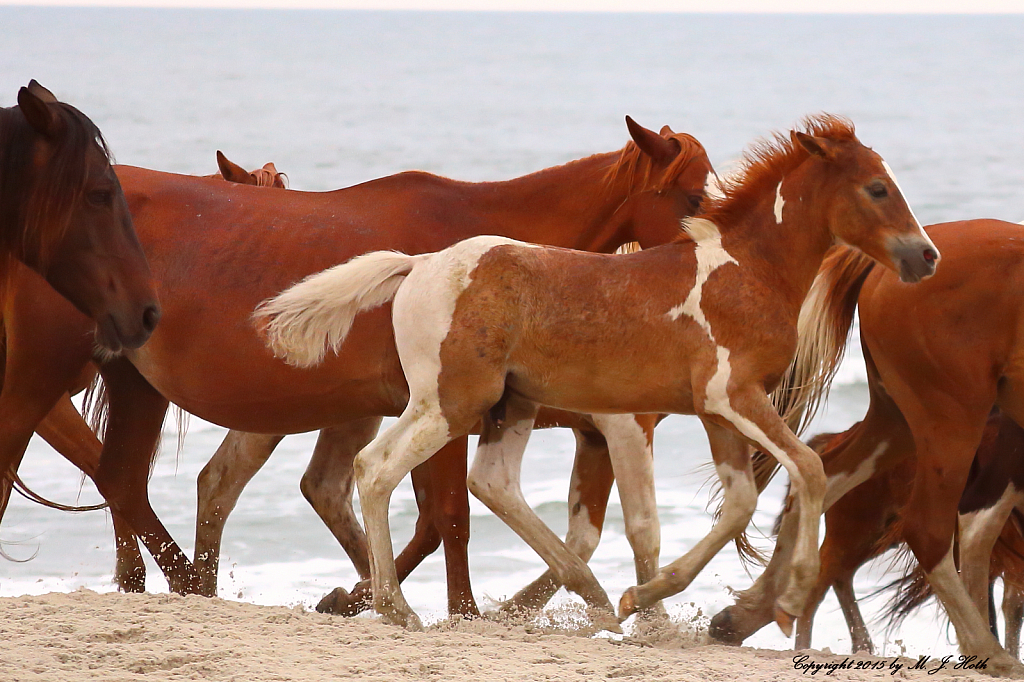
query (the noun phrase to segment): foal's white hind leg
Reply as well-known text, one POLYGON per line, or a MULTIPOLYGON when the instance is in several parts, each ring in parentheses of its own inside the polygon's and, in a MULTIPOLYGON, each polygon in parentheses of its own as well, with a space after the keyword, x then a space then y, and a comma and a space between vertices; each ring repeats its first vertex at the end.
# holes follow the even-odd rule
POLYGON ((526 503, 521 491, 520 476, 522 459, 537 411, 537 405, 511 395, 506 398, 505 419, 501 425, 495 424, 489 413, 485 416, 479 444, 468 479, 469 490, 496 514, 541 556, 566 588, 580 595, 592 609, 592 619, 597 627, 615 632, 621 632, 609 599, 585 563, 565 546, 555 533, 548 528, 526 503))
MULTIPOLYGON (((606 438, 624 517, 625 533, 633 551, 638 585, 646 584, 657 575, 659 567, 660 541, 660 525, 657 512, 653 462, 653 432, 654 420, 649 420, 643 427, 634 414, 617 415, 592 415, 592 420, 606 438)), ((663 612, 663 607, 656 603, 651 605, 663 612)))
POLYGON ((391 494, 402 478, 416 466, 425 461, 449 441, 448 424, 437 405, 428 401, 413 400, 394 425, 376 438, 357 455, 354 464, 369 549, 374 608, 388 622, 416 630, 422 629, 422 624, 410 607, 402 594, 396 570, 388 516, 391 494))
POLYGON ((647 583, 629 588, 621 597, 619 617, 624 619, 636 611, 647 607, 659 600, 677 593, 686 588, 709 561, 730 541, 745 529, 756 507, 757 492, 747 443, 731 430, 707 420, 703 420, 709 439, 716 468, 723 487, 724 501, 720 517, 710 532, 682 557, 661 569, 656 577, 647 583))

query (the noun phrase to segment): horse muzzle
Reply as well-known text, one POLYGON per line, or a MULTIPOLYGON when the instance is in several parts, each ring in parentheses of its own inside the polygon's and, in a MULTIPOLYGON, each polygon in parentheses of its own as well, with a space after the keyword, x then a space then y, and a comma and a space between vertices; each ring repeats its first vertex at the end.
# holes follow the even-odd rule
POLYGON ((941 257, 936 247, 928 240, 915 237, 896 241, 889 249, 892 261, 899 274, 901 281, 908 283, 916 283, 933 275, 941 257))

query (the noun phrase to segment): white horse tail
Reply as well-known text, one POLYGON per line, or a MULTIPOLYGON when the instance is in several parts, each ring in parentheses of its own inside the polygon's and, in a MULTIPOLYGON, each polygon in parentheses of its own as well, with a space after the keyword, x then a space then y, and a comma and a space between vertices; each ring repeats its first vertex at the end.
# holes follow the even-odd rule
POLYGON ((412 270, 417 261, 430 255, 412 256, 392 251, 376 251, 359 256, 347 262, 310 276, 276 296, 261 303, 254 313, 255 323, 275 355, 296 366, 311 367, 323 361, 328 348, 336 352, 348 334, 358 312, 378 307, 392 300, 405 278, 412 270))
POLYGON ((843 357, 862 285, 876 263, 868 255, 849 247, 839 247, 825 259, 801 308, 798 323, 798 340, 796 353, 788 371, 771 397, 779 413, 796 434, 800 435, 811 422, 828 390, 843 357))

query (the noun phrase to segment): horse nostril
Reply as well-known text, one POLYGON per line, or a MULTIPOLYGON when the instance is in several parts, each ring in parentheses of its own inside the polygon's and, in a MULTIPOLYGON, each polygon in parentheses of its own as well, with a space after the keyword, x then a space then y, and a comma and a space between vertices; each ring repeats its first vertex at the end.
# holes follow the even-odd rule
POLYGON ((154 305, 147 306, 143 313, 143 327, 147 333, 152 333, 156 326, 161 316, 158 306, 154 304, 154 305))
POLYGON ((930 248, 925 249, 923 256, 925 261, 930 264, 934 264, 937 259, 938 255, 936 251, 930 248))

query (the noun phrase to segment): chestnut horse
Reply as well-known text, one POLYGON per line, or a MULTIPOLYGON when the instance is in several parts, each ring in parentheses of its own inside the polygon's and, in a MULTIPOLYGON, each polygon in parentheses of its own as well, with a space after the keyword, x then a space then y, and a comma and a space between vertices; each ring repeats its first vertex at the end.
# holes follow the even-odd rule
MULTIPOLYGON (((330 193, 266 192, 199 179, 123 167, 118 172, 160 287, 165 309, 161 328, 147 347, 106 360, 101 368, 109 399, 109 418, 101 461, 94 478, 101 493, 144 541, 176 592, 201 589, 195 570, 153 513, 146 495, 146 477, 168 398, 200 418, 243 431, 278 434, 330 427, 337 437, 333 451, 317 450, 303 481, 303 491, 334 503, 332 512, 355 521, 345 490, 317 488, 332 469, 350 472, 352 456, 374 436, 381 416, 402 412, 408 396, 386 310, 366 315, 357 323, 346 355, 316 371, 296 370, 273 358, 254 333, 249 317, 258 302, 309 274, 375 248, 393 247, 415 252, 436 250, 484 230, 559 246, 609 251, 632 240, 644 246, 667 242, 679 233, 679 220, 697 210, 711 166, 702 147, 693 137, 663 129, 661 136, 627 120, 634 141, 618 152, 603 154, 503 183, 462 183, 412 171, 330 193)), ((89 335, 81 333, 79 318, 51 310, 52 294, 28 284, 4 317, 9 337, 25 338, 16 347, 37 350, 27 363, 9 349, 5 393, 41 411, 18 427, 29 434, 93 356, 89 335), (41 395, 37 378, 55 356, 75 360, 48 383, 61 388, 41 395), (24 325, 34 310, 51 312, 24 325), (12 373, 23 379, 13 388, 12 373)), ((468 518, 465 487, 465 440, 450 446, 454 470, 435 464, 423 473, 435 484, 434 509, 448 558, 451 611, 476 612, 465 567, 468 518)), ((0 447, 0 467, 8 468, 19 450, 0 447)))
MULTIPOLYGON (((75 383, 38 425, 37 433, 59 453, 91 478, 98 466, 102 446, 71 402, 70 397, 86 388, 96 377, 94 364, 84 368, 75 383)), ((145 567, 138 545, 132 532, 119 517, 115 516, 113 522, 117 552, 115 575, 121 588, 127 591, 142 591, 145 583, 145 567)), ((220 177, 230 182, 266 187, 286 188, 286 176, 278 171, 273 163, 267 163, 262 168, 249 172, 229 160, 218 150, 217 155, 219 174, 204 177, 220 177)), ((28 488, 17 475, 17 467, 20 463, 20 456, 8 476, 0 477, 0 519, 5 514, 12 489, 17 489, 27 498, 49 507, 65 511, 82 511, 105 508, 105 504, 88 507, 77 507, 51 502, 28 488)), ((6 365, 6 331, 0 328, 0 355, 6 365)), ((27 272, 12 276, 14 281, 33 276, 27 272)), ((3 374, 0 374, 0 387, 3 387, 3 374)), ((0 414, 8 408, 0 406, 0 414)))
POLYGON ((97 343, 113 351, 141 346, 149 337, 161 315, 149 269, 133 228, 126 201, 110 164, 109 153, 98 128, 86 116, 34 81, 19 90, 17 107, 0 108, 0 282, 9 279, 12 260, 19 260, 45 277, 48 283, 85 315, 95 321, 97 343))
POLYGON ((398 350, 410 390, 409 404, 396 423, 359 453, 355 465, 371 558, 374 607, 390 622, 418 628, 419 620, 405 600, 397 580, 388 523, 390 492, 409 471, 483 420, 480 443, 468 481, 470 490, 536 550, 566 587, 583 597, 600 628, 619 629, 612 604, 584 562, 566 548, 526 504, 518 484, 521 459, 539 404, 586 413, 683 413, 702 417, 725 494, 724 512, 709 536, 649 582, 626 591, 619 605, 622 619, 684 588, 721 547, 745 528, 757 504, 748 443, 764 448, 785 464, 800 504, 800 539, 789 588, 776 604, 777 622, 787 631, 803 607, 818 571, 817 530, 825 484, 819 457, 793 435, 768 398, 794 357, 801 306, 825 254, 837 238, 860 247, 911 282, 931 275, 939 256, 907 205, 882 159, 857 140, 850 122, 825 115, 807 121, 808 130, 755 147, 735 181, 726 184, 723 199, 712 201, 704 217, 686 221, 686 236, 670 244, 626 255, 604 256, 536 246, 498 237, 478 237, 434 254, 371 253, 310 278, 261 306, 256 315, 276 353, 305 368, 324 362, 327 347, 344 356, 350 344, 345 342, 356 314, 393 300, 393 321, 398 350))
MULTIPOLYGON (((1001 649, 956 571, 951 549, 959 502, 990 411, 994 405, 1018 424, 1024 416, 1024 351, 1019 342, 1023 302, 1018 293, 1024 281, 1020 225, 993 220, 978 220, 934 225, 928 231, 947 258, 938 275, 919 287, 907 287, 850 249, 840 249, 825 262, 816 290, 824 304, 841 311, 845 326, 836 329, 833 340, 842 347, 856 305, 860 306, 861 335, 869 381, 870 407, 855 437, 844 440, 825 464, 828 483, 826 508, 869 477, 916 453, 917 464, 910 497, 903 518, 903 534, 955 627, 962 653, 990 659, 990 669, 1024 676, 1024 669, 1001 649), (891 434, 910 433, 911 447, 891 442, 891 434)), ((712 620, 712 635, 728 641, 740 641, 769 621, 774 595, 784 588, 794 532, 793 522, 786 513, 771 563, 754 585, 712 620)))

